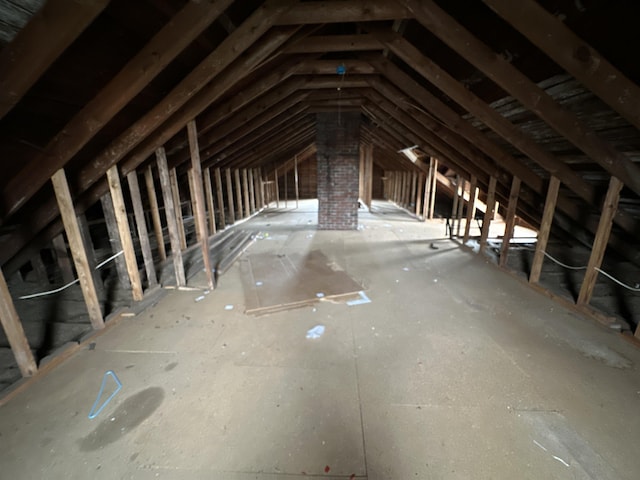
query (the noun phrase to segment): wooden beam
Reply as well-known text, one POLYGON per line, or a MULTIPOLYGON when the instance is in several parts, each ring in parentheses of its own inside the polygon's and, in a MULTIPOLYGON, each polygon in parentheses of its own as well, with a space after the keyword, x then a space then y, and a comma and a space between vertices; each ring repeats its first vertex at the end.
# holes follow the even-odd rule
POLYGON ((546 122, 613 176, 627 179, 626 185, 640 195, 640 167, 634 164, 630 158, 615 149, 598 135, 572 112, 562 107, 550 96, 504 58, 496 53, 459 24, 455 19, 447 14, 431 0, 399 0, 402 4, 409 8, 421 24, 526 107, 546 122))
POLYGON ((529 283, 538 283, 540 276, 544 259, 546 248, 553 220, 560 184, 560 180, 556 177, 551 176, 550 180, 542 219, 538 234, 535 252, 529 277, 529 283))
POLYGON ((252 169, 248 169, 247 173, 248 177, 249 192, 250 198, 250 213, 252 214, 256 211, 256 207, 254 187, 255 184, 254 179, 254 170, 252 169))
POLYGON ((453 196, 452 209, 450 217, 449 234, 450 238, 454 238, 455 221, 456 223, 458 208, 458 204, 460 200, 460 183, 461 179, 460 175, 456 175, 456 180, 454 194, 453 196))
POLYGON ((239 169, 235 169, 234 173, 236 196, 236 211, 237 209, 239 219, 243 219, 245 216, 243 209, 243 195, 241 183, 240 173, 239 169))
MULTIPOLYGON (((454 78, 426 57, 415 47, 403 38, 396 35, 391 37, 387 33, 384 37, 391 50, 447 95, 478 118, 490 128, 560 180, 577 195, 593 206, 598 196, 594 188, 573 171, 559 159, 548 153, 516 126, 495 111, 454 78)), ((465 120, 430 93, 409 76, 386 60, 373 62, 381 72, 393 83, 400 86, 412 96, 419 105, 444 122, 453 130, 465 138, 495 161, 521 180, 539 194, 544 195, 545 186, 542 178, 474 128, 465 120)), ((636 232, 636 221, 619 212, 614 221, 628 232, 636 232)), ((575 218, 577 211, 568 212, 574 206, 574 201, 568 202, 561 198, 558 206, 570 216, 575 218)))
POLYGON ((365 175, 365 202, 369 210, 371 210, 372 203, 373 181, 373 144, 365 145, 365 166, 366 170, 365 175))
POLYGON ((228 167, 225 171, 226 182, 227 194, 227 201, 228 199, 227 205, 229 212, 229 221, 232 226, 235 222, 234 200, 232 178, 231 171, 228 167))
MULTIPOLYGON (((285 99, 300 88, 306 79, 299 77, 290 78, 296 71, 295 62, 291 62, 291 66, 282 71, 280 66, 273 72, 252 83, 228 100, 202 112, 198 118, 200 124, 199 143, 201 147, 201 156, 204 156, 205 149, 215 142, 224 138, 264 111, 282 103, 285 99), (239 119, 240 112, 245 111, 255 105, 258 100, 262 110, 252 111, 250 115, 239 119)), ((241 75, 241 71, 236 74, 241 75)), ((294 104, 289 104, 287 108, 294 104)))
POLYGON ((90 321, 94 329, 100 329, 104 327, 104 323, 97 294, 95 285, 93 279, 93 274, 89 266, 89 262, 76 216, 71 195, 64 170, 60 169, 51 178, 63 222, 78 276, 80 285, 88 312, 90 321))
MULTIPOLYGON (((77 153, 120 111, 223 12, 232 2, 227 0, 188 2, 125 66, 90 102, 85 105, 47 146, 20 171, 4 189, 3 198, 7 216, 14 213, 41 188, 55 171, 63 167, 77 153)), ((109 2, 96 0, 84 1, 56 0, 53 4, 65 4, 64 8, 59 5, 55 7, 55 18, 64 17, 65 24, 77 16, 77 12, 98 7, 109 2)), ((59 42, 58 36, 52 36, 37 30, 34 49, 45 50, 59 42)), ((100 158, 111 157, 107 155, 98 158, 90 167, 95 170, 93 180, 99 180, 116 161, 102 164, 100 158)), ((109 148, 115 148, 113 155, 121 151, 112 143, 109 148)), ((154 115, 160 113, 162 109, 154 109, 154 115)), ((133 133, 127 140, 135 141, 133 133)))
POLYGON ((434 216, 437 185, 438 162, 438 158, 433 158, 432 166, 430 170, 432 171, 431 180, 430 196, 429 205, 429 219, 433 220, 434 216))
POLYGON ((121 183, 117 167, 116 165, 107 171, 107 175, 118 228, 128 274, 132 289, 132 294, 134 301, 141 301, 143 297, 141 281, 138 267, 125 205, 123 196, 121 183))
POLYGON ((281 206, 279 205, 280 199, 279 193, 278 176, 278 171, 277 167, 274 171, 274 178, 276 205, 277 209, 281 206))
POLYGON ((145 176, 145 181, 152 219, 156 241, 160 258, 163 262, 167 258, 166 253, 164 239, 164 235, 161 222, 153 176, 152 166, 150 164, 145 170, 144 174, 145 176))
MULTIPOLYGON (((90 230, 90 226, 85 213, 77 214, 77 219, 77 220, 86 254, 88 262, 89 270, 91 273, 96 292, 97 292, 98 298, 106 298, 106 294, 103 281, 100 273, 97 268, 98 264, 95 247, 90 230)), ((77 207, 74 206, 74 208, 77 212, 77 207)))
POLYGON ((190 203, 190 210, 191 208, 190 216, 193 218, 196 235, 197 242, 199 243, 202 239, 202 235, 200 229, 200 225, 195 216, 196 207, 196 203, 194 185, 193 173, 190 167, 187 172, 187 177, 191 202, 190 203))
POLYGON ((640 88, 604 58, 601 54, 571 31, 560 18, 550 13, 534 0, 523 0, 518 2, 517 7, 510 0, 483 0, 486 4, 538 47, 559 65, 593 92, 612 108, 636 127, 640 129, 640 88))
POLYGON ((475 217, 476 203, 478 195, 478 187, 477 189, 478 180, 476 176, 472 176, 470 182, 469 201, 467 206, 467 210, 466 221, 463 240, 463 244, 467 243, 470 237, 470 231, 471 225, 475 217))
POLYGON ((23 377, 29 377, 37 372, 37 366, 22 325, 16 310, 2 270, 0 270, 0 321, 10 346, 19 369, 23 377))
MULTIPOLYGON (((523 182, 527 183, 534 191, 544 195, 542 180, 536 173, 512 157, 477 131, 467 122, 421 87, 412 79, 388 63, 382 62, 374 62, 390 80, 410 91, 416 102, 420 104, 434 116, 440 118, 474 144, 480 147, 502 165, 508 168, 512 174, 517 176, 524 175, 523 182)), ((394 51, 400 56, 407 55, 409 50, 413 49, 414 53, 405 58, 411 65, 429 78, 433 82, 441 82, 446 73, 438 74, 429 67, 425 67, 424 62, 428 62, 415 48, 408 44, 402 39, 397 39, 408 50, 394 51)), ((577 218, 580 214, 580 207, 576 205, 574 201, 561 195, 558 202, 560 209, 572 218, 577 218)), ((617 214, 615 221, 627 231, 632 232, 636 222, 627 216, 617 214)), ((456 79, 439 86, 448 94, 455 97, 455 92, 451 93, 449 89, 456 79)), ((442 139, 448 139, 445 135, 440 135, 439 127, 434 126, 434 132, 438 132, 442 139)), ((420 115, 420 107, 416 107, 416 112, 411 116, 420 115)), ((419 120, 430 122, 425 114, 419 120)), ((587 226, 595 231, 595 226, 590 222, 587 226)), ((395 103, 403 103, 402 99, 396 99, 395 103)), ((477 159, 472 163, 475 164, 483 159, 477 159)), ((376 81, 370 81, 371 85, 376 85, 376 81)), ((557 165, 561 163, 560 159, 556 161, 557 165)), ((474 173, 479 176, 479 171, 474 173)))
MULTIPOLYGON (((306 37, 283 48, 283 53, 288 54, 307 53, 347 52, 352 51, 383 50, 384 46, 375 36, 368 34, 350 34, 348 35, 315 35, 306 37)), ((334 61, 334 74, 336 67, 334 61)))
POLYGON ((276 20, 278 24, 285 25, 336 23, 355 22, 364 22, 413 18, 407 9, 395 3, 384 0, 356 0, 334 1, 330 0, 310 3, 304 2, 297 3, 276 20))
POLYGON ((127 158, 122 168, 125 173, 134 169, 147 158, 151 149, 163 144, 183 127, 191 119, 195 117, 221 95, 234 85, 255 66, 293 34, 294 29, 283 31, 272 31, 268 40, 262 39, 260 46, 264 43, 266 50, 259 50, 259 57, 250 56, 248 65, 244 62, 237 62, 241 67, 238 72, 228 66, 233 62, 268 31, 277 17, 291 6, 294 0, 267 0, 213 51, 162 100, 152 109, 118 137, 88 166, 80 172, 80 185, 89 185, 95 182, 102 165, 111 165, 119 161, 133 149, 161 126, 156 135, 127 158), (218 81, 211 81, 220 74, 225 79, 223 87, 218 81))
POLYGON ((30 260, 31 265, 37 276, 37 280, 39 284, 45 285, 49 285, 50 283, 47 270, 42 259, 40 252, 36 252, 34 256, 30 260))
POLYGON ((242 182, 244 201, 244 208, 245 216, 248 217, 251 215, 250 201, 249 188, 247 169, 243 167, 242 172, 242 182))
MULTIPOLYGON (((169 171, 172 197, 174 206, 175 217, 177 222, 180 241, 180 245, 182 250, 186 249, 187 245, 183 214, 181 197, 177 177, 177 170, 174 168, 169 171)), ((166 203, 165 205, 165 215, 166 213, 166 203)))
POLYGON ((500 256, 499 265, 503 267, 507 264, 508 255, 510 242, 514 232, 517 207, 519 192, 520 194, 521 181, 518 177, 514 176, 512 182, 507 210, 506 218, 505 231, 503 236, 500 256))
POLYGON ((612 220, 618 207, 620 197, 620 193, 624 185, 618 178, 611 177, 608 190, 603 205, 597 232, 594 241, 590 257, 577 302, 578 305, 586 305, 590 303, 598 275, 598 271, 602 263, 610 235, 612 224, 612 220))
POLYGON ((172 192, 170 176, 167 163, 166 154, 162 147, 156 151, 156 155, 159 174, 161 187, 165 209, 165 215, 169 233, 169 237, 177 286, 186 286, 186 281, 182 256, 178 223, 176 218, 175 205, 172 192))
POLYGON ((215 168, 214 172, 215 174, 216 190, 219 209, 219 213, 220 227, 223 231, 226 227, 226 221, 224 200, 224 196, 222 180, 221 175, 220 168, 215 168))
POLYGON ((466 181, 463 177, 458 176, 459 187, 457 188, 458 194, 458 206, 456 218, 457 223, 455 236, 460 238, 462 219, 464 208, 464 201, 465 185, 466 181))
POLYGON ((207 226, 207 219, 203 186, 201 164, 199 154, 197 129, 195 120, 191 120, 187 125, 188 135, 192 159, 191 168, 192 181, 194 193, 195 213, 195 220, 199 226, 201 248, 205 272, 209 289, 214 289, 214 279, 211 264, 209 245, 209 238, 207 226))
POLYGON ((133 171, 127 175, 127 181, 134 213, 135 221, 144 264, 147 278, 147 285, 150 289, 158 284, 149 238, 143 206, 137 172, 133 171))
MULTIPOLYGON (((110 245, 113 254, 123 251, 123 247, 118 226, 118 223, 111 193, 107 193, 100 198, 101 204, 110 245)), ((124 255, 120 255, 114 259, 118 280, 123 286, 127 290, 131 289, 131 285, 124 255)))
POLYGON ((74 280, 73 270, 69 256, 64 236, 62 233, 55 236, 52 241, 54 252, 62 275, 62 279, 65 284, 74 280))
POLYGON ((0 54, 0 119, 6 115, 54 62, 100 13, 108 4, 110 0, 49 0, 34 14, 11 42, 3 48, 0 54))
POLYGON ((216 234, 216 227, 215 208, 213 196, 213 191, 212 186, 210 168, 203 169, 203 176, 205 189, 205 193, 208 213, 210 231, 212 236, 216 234))
POLYGON ((487 195, 487 200, 486 204, 487 206, 484 217, 481 233, 479 250, 481 254, 485 251, 491 223, 494 218, 495 212, 495 205, 496 179, 493 175, 490 178, 487 195))

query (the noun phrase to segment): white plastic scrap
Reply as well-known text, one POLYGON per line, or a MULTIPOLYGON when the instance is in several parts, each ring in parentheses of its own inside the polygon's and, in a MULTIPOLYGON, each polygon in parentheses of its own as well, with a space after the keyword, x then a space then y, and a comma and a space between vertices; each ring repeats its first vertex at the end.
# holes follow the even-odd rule
POLYGON ((199 297, 195 298, 195 302, 201 302, 199 301, 204 300, 205 296, 204 295, 200 295, 202 296, 197 296, 199 297))
POLYGON ((233 310, 234 306, 230 304, 229 304, 224 307, 226 311, 227 310, 233 310))

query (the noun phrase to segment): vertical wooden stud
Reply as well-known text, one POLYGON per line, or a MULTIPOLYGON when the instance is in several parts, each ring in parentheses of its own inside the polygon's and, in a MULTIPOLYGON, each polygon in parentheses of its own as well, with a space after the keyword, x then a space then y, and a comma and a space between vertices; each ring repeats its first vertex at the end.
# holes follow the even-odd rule
POLYGON ((125 261, 134 301, 138 301, 142 300, 143 296, 141 281, 134 248, 124 200, 122 190, 119 174, 117 168, 117 164, 107 170, 107 177, 113 203, 117 225, 124 254, 125 261))
POLYGON ((151 288, 158 284, 154 262, 150 244, 148 231, 142 201, 138 177, 135 170, 127 174, 127 181, 134 212, 135 221, 146 274, 148 287, 151 288))
POLYGON ((539 281, 545 254, 547 244, 552 224, 560 185, 560 181, 556 176, 551 176, 546 198, 543 215, 538 235, 535 252, 531 268, 529 279, 529 283, 536 283, 539 281))
POLYGON ((454 238, 454 232, 456 223, 458 207, 458 204, 460 200, 460 183, 461 179, 460 175, 456 175, 456 184, 455 191, 453 196, 452 209, 450 217, 450 223, 449 232, 450 238, 454 238))
POLYGON ((71 253, 74 261, 80 284, 91 323, 94 329, 100 329, 104 327, 104 323, 93 277, 83 239, 75 212, 69 188, 64 170, 60 168, 51 178, 60 212, 70 246, 71 253))
POLYGON ((177 286, 186 286, 186 281, 182 256, 180 238, 179 227, 176 217, 175 204, 173 196, 173 191, 164 148, 161 147, 156 150, 156 155, 160 181, 165 209, 165 214, 169 235, 170 244, 177 286))
POLYGON ((476 204, 478 195, 477 182, 477 177, 472 175, 470 183, 469 200, 467 207, 467 211, 465 228, 463 242, 465 245, 469 239, 470 235, 470 231, 471 225, 475 217, 476 204))
POLYGON ((252 215, 257 210, 255 194, 255 170, 251 168, 247 170, 249 190, 250 201, 251 213, 252 215))
POLYGON ((496 177, 492 176, 490 178, 487 195, 486 209, 483 222, 481 233, 479 250, 482 254, 486 248, 486 246, 491 224, 495 214, 495 198, 496 184, 497 182, 496 177))
POLYGON ((31 350, 22 325, 17 313, 3 273, 0 269, 0 322, 3 328, 19 369, 23 377, 29 377, 36 373, 37 369, 36 363, 31 350))
POLYGON ((228 167, 225 171, 225 175, 227 191, 227 198, 228 202, 227 204, 229 211, 229 222, 232 226, 235 222, 235 211, 234 202, 233 187, 231 171, 228 167))
POLYGON ((191 170, 195 209, 195 220, 198 225, 201 236, 200 241, 204 267, 207 279, 209 289, 214 289, 214 282, 210 256, 209 243, 209 238, 207 226, 207 215, 205 205, 205 198, 203 186, 201 164, 199 150, 196 123, 194 119, 187 124, 188 135, 191 157, 191 170))
MULTIPOLYGON (((620 180, 615 177, 611 177, 607 193, 604 202, 590 257, 577 302, 578 305, 586 305, 590 303, 597 278, 599 269, 603 261, 611 230, 613 218, 617 210, 620 197, 620 193, 624 185, 620 180)), ((635 334, 638 335, 638 329, 635 334)))
POLYGON ((196 218, 196 196, 194 190, 194 176, 191 168, 187 171, 187 176, 191 201, 190 204, 191 211, 190 216, 193 218, 196 235, 197 242, 199 243, 202 238, 201 230, 200 229, 200 225, 196 218))
POLYGON ((432 158, 433 162, 432 163, 432 167, 430 170, 432 174, 431 177, 430 195, 429 206, 429 219, 433 219, 435 210, 435 204, 437 189, 437 180, 438 166, 438 162, 437 158, 432 158))
POLYGON ((250 201, 249 186, 247 169, 242 169, 242 184, 243 188, 244 206, 245 216, 248 217, 251 215, 250 201))
POLYGON ((156 241, 160 258, 163 261, 167 259, 165 246, 164 237, 155 187, 153 177, 153 172, 150 164, 145 171, 145 181, 150 207, 156 241))
POLYGON ((274 171, 275 188, 276 208, 279 208, 280 198, 279 194, 278 175, 278 170, 277 167, 274 171))
POLYGON ((456 237, 460 237, 463 213, 464 211, 464 197, 466 185, 466 181, 464 178, 460 178, 460 184, 459 189, 460 191, 459 196, 457 213, 456 218, 457 222, 456 231, 456 237))
POLYGON ((236 208, 237 213, 239 220, 245 217, 243 210, 243 200, 241 184, 240 176, 240 172, 237 168, 234 172, 235 183, 236 197, 236 203, 237 201, 236 208))
POLYGON ((515 225, 515 220, 519 193, 521 185, 520 177, 514 176, 512 182, 507 209, 506 221, 505 226, 505 230, 502 242, 499 265, 503 267, 507 264, 508 255, 510 242, 513 236, 515 225))
MULTIPOLYGON (((177 172, 174 167, 170 172, 171 192, 174 205, 175 218, 177 223, 181 249, 184 250, 187 246, 185 228, 184 221, 181 198, 177 177, 177 172)), ((165 212, 166 210, 166 204, 165 206, 165 212)))
POLYGON ((62 274, 62 279, 65 284, 74 280, 73 268, 69 257, 65 239, 62 233, 53 238, 52 242, 55 255, 57 259, 58 265, 62 274))
POLYGON ((209 224, 209 230, 212 236, 216 234, 216 228, 215 207, 214 202, 210 168, 206 168, 203 172, 203 176, 205 191, 206 200, 208 212, 209 224))
POLYGON ((299 182, 298 169, 297 154, 294 158, 294 182, 295 188, 296 206, 296 210, 299 206, 299 182))
MULTIPOLYGON (((100 200, 106 225, 112 252, 115 253, 123 251, 123 248, 118 227, 115 210, 110 192, 100 197, 100 200)), ((128 273, 126 262, 124 255, 120 255, 113 260, 115 264, 118 277, 118 279, 126 289, 131 289, 131 284, 128 273)))
POLYGON ((219 211, 219 215, 220 227, 223 231, 226 227, 226 218, 225 211, 224 196, 222 180, 220 168, 216 168, 214 172, 215 178, 217 196, 219 211))

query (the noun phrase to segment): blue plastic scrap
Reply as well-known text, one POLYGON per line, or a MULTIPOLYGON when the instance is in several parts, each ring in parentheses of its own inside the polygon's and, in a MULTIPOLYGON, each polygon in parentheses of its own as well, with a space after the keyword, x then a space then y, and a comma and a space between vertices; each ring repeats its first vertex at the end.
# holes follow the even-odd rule
POLYGON ((98 416, 105 407, 122 388, 122 384, 116 375, 112 370, 108 370, 110 371, 105 372, 99 392, 95 401, 88 416, 89 419, 93 419, 98 416), (97 408, 99 400, 102 396, 106 383, 107 379, 110 375, 116 383, 117 387, 105 401, 97 408))
POLYGON ((371 301, 365 293, 363 290, 358 293, 359 297, 360 298, 352 300, 345 302, 349 306, 361 305, 362 304, 371 303, 371 301))
POLYGON ((317 325, 308 331, 306 337, 308 339, 316 339, 320 338, 323 334, 326 328, 322 325, 317 325))
POLYGON ((346 71, 346 68, 344 64, 339 64, 336 69, 336 73, 339 75, 345 75, 346 71))

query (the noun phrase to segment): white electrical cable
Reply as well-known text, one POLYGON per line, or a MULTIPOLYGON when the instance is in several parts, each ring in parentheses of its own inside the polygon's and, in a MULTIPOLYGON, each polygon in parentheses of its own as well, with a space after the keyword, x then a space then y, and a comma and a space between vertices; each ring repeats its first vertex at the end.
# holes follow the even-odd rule
MULTIPOLYGON (((610 274, 603 270, 599 268, 594 269, 614 282, 623 287, 631 291, 636 292, 640 292, 640 288, 635 288, 622 282, 614 277, 610 274)), ((589 267, 585 266, 573 266, 567 265, 561 262, 549 254, 545 250, 543 254, 557 264, 565 268, 573 270, 585 270, 589 267)), ((526 248, 526 249, 531 251, 535 251, 534 249, 526 248)))
MULTIPOLYGON (((26 295, 18 297, 18 299, 23 300, 35 298, 49 295, 57 293, 62 291, 79 282, 79 279, 76 279, 71 282, 63 286, 53 290, 26 295)), ((123 254, 123 250, 113 255, 102 262, 96 266, 95 270, 97 270, 114 259, 123 254)))

